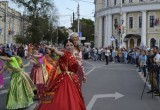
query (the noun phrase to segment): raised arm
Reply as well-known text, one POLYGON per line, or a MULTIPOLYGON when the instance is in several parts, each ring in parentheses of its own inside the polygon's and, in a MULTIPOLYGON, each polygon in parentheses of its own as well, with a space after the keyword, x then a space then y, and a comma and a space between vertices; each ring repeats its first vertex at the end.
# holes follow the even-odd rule
POLYGON ((64 55, 64 52, 58 50, 54 47, 46 46, 45 47, 50 49, 56 54, 61 57, 64 55))
POLYGON ((3 72, 7 70, 4 68, 0 71, 0 75, 1 74, 5 73, 3 72))
POLYGON ((7 57, 1 56, 0 55, 0 59, 5 61, 9 61, 13 59, 7 57))
POLYGON ((24 68, 29 66, 30 65, 30 61, 28 61, 28 63, 23 66, 24 68))

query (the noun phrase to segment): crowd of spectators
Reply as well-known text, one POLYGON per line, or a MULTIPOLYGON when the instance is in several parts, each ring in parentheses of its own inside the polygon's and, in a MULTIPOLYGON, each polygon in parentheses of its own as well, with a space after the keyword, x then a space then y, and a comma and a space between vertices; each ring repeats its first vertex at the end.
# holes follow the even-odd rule
POLYGON ((151 90, 146 93, 152 93, 153 91, 156 96, 160 96, 160 59, 160 51, 157 46, 155 46, 152 48, 141 47, 137 47, 130 49, 123 48, 117 49, 111 46, 109 46, 105 48, 97 48, 95 47, 91 48, 88 46, 87 46, 83 49, 83 53, 84 59, 91 59, 94 61, 105 61, 106 66, 107 65, 110 63, 118 63, 131 64, 137 67, 137 71, 143 74, 144 78, 146 78, 148 74, 149 78, 149 83, 151 86, 151 90))

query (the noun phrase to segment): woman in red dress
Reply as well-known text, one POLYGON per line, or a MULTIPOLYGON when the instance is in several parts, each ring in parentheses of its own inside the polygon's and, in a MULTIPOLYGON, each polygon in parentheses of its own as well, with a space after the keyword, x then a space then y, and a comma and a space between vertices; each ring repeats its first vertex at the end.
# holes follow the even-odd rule
POLYGON ((59 51, 52 47, 56 54, 60 56, 59 61, 59 65, 61 72, 56 78, 52 85, 49 86, 47 92, 45 91, 43 99, 38 107, 38 110, 86 110, 85 104, 84 101, 81 90, 80 83, 78 77, 76 73, 80 65, 78 63, 73 55, 74 47, 73 41, 70 39, 69 39, 64 43, 65 51, 59 51))

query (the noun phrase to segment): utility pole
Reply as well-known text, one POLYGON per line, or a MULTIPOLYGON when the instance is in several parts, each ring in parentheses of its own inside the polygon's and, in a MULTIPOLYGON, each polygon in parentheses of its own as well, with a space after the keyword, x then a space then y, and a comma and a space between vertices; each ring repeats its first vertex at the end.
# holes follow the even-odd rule
POLYGON ((78 18, 78 22, 77 31, 79 35, 79 16, 80 18, 79 9, 79 2, 78 4, 77 11, 78 18))
POLYGON ((8 32, 7 27, 7 12, 8 8, 7 10, 8 6, 8 1, 4 1, 3 3, 5 4, 5 8, 4 19, 4 43, 8 44, 7 43, 7 30, 8 32))
POLYGON ((122 14, 122 0, 120 0, 120 31, 121 29, 120 36, 120 43, 119 41, 120 45, 120 49, 122 46, 122 28, 123 22, 122 24, 123 19, 122 14))
POLYGON ((75 29, 74 25, 75 27, 74 22, 74 10, 73 13, 73 22, 72 27, 73 25, 73 30, 75 33, 75 29))
POLYGON ((65 8, 73 12, 73 19, 72 17, 73 21, 71 21, 71 25, 73 28, 74 33, 75 31, 75 25, 74 21, 75 17, 74 18, 75 15, 73 10, 69 8, 65 8))

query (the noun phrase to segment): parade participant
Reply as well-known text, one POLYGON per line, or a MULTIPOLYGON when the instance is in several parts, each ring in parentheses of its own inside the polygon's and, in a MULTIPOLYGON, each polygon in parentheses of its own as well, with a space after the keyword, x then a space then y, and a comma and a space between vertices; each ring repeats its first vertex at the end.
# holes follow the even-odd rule
MULTIPOLYGON (((78 63, 75 58, 73 54, 74 48, 73 40, 69 39, 64 42, 64 46, 65 50, 63 51, 59 51, 53 47, 52 48, 56 54, 60 56, 59 61, 59 65, 61 72, 56 78, 50 87, 48 87, 48 91, 49 91, 46 95, 44 92, 44 100, 42 101, 41 102, 37 109, 40 110, 86 110, 84 102, 81 91, 80 83, 78 79, 78 75, 76 73, 80 65, 78 63)), ((49 48, 48 46, 47 48, 49 48)))
POLYGON ((33 67, 32 67, 30 76, 32 80, 36 86, 37 87, 37 91, 34 91, 35 97, 35 98, 39 98, 39 93, 45 84, 48 79, 48 74, 43 64, 44 63, 43 60, 43 54, 38 52, 38 47, 35 47, 33 50, 33 54, 29 53, 31 56, 31 62, 33 63, 33 67))
POLYGON ((24 50, 24 57, 27 58, 28 58, 28 45, 25 45, 24 50))
POLYGON ((110 64, 109 63, 109 57, 110 51, 108 46, 108 48, 106 47, 104 51, 105 53, 106 65, 110 64))
POLYGON ((85 80, 87 80, 85 75, 83 74, 85 74, 83 64, 82 55, 82 51, 80 49, 78 42, 79 42, 79 38, 77 33, 74 32, 70 34, 69 37, 69 38, 73 40, 75 48, 74 47, 74 51, 73 54, 76 59, 78 62, 80 66, 78 69, 77 73, 79 77, 80 83, 80 85, 82 85, 82 81, 85 82, 87 81, 85 80))
POLYGON ((6 108, 9 109, 18 109, 28 107, 33 103, 33 95, 34 97, 33 90, 35 90, 36 89, 33 83, 30 78, 25 75, 26 74, 20 67, 15 57, 10 54, 11 53, 6 53, 6 55, 5 56, 1 56, 0 59, 5 60, 3 61, 7 61, 6 65, 4 69, 0 71, 0 75, 1 74, 6 70, 10 71, 11 73, 10 85, 9 87, 6 103, 6 108))
MULTIPOLYGON (((0 89, 3 88, 4 84, 3 74, 2 76, 0 73, 0 89)), ((0 72, 3 68, 3 64, 1 60, 0 61, 0 72)))
POLYGON ((48 78, 52 78, 48 80, 54 80, 58 73, 57 65, 58 65, 56 60, 54 60, 51 56, 51 50, 47 48, 46 49, 46 53, 43 57, 43 60, 47 71, 49 76, 48 78))

